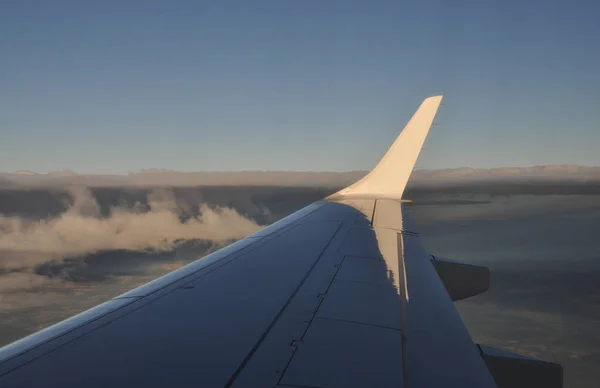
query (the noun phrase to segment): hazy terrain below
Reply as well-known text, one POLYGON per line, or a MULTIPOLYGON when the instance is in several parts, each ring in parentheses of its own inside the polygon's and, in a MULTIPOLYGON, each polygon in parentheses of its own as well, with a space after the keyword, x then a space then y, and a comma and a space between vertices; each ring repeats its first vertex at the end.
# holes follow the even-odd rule
POLYGON ((598 387, 600 372, 597 368, 600 363, 600 242, 598 235, 600 228, 600 196, 590 195, 519 195, 491 198, 489 203, 461 204, 416 205, 413 209, 413 218, 428 251, 432 253, 466 262, 488 266, 491 270, 491 286, 489 292, 456 303, 474 341, 561 363, 564 367, 565 387, 598 387))
MULTIPOLYGON (((327 195, 334 188, 290 187, 215 187, 197 188, 93 188, 0 190, 0 346, 95 305, 179 267, 327 195)), ((461 261, 489 266, 492 272, 491 290, 484 294, 456 304, 475 341, 562 363, 565 368, 565 387, 597 387, 600 380, 600 250, 600 195, 587 184, 532 184, 514 182, 510 184, 475 184, 439 187, 413 187, 406 196, 412 200, 411 217, 429 252, 461 261)))

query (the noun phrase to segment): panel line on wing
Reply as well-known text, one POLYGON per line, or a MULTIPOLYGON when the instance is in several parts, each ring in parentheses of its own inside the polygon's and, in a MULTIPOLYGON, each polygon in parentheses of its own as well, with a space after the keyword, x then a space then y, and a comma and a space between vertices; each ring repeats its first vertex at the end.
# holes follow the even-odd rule
POLYGON ((343 322, 368 326, 380 328, 384 329, 388 329, 397 331, 401 331, 402 330, 394 327, 384 325, 380 325, 372 323, 356 321, 347 319, 334 318, 328 317, 315 317, 315 319, 320 320, 325 320, 332 321, 343 322))
POLYGON ((275 325, 293 299, 314 269, 339 231, 343 224, 339 223, 335 231, 329 239, 315 261, 314 262, 304 276, 273 320, 261 336, 237 369, 225 385, 225 387, 231 387, 238 376, 260 346, 271 330, 275 325))
POLYGON ((373 210, 370 222, 370 224, 372 227, 375 219, 375 218, 377 206, 377 199, 375 199, 374 202, 373 210))
POLYGON ((400 296, 401 308, 402 313, 401 316, 402 346, 401 350, 402 354, 402 360, 403 364, 402 367, 404 371, 403 378, 404 386, 408 388, 408 379, 409 371, 406 365, 409 361, 408 350, 409 343, 408 316, 408 305, 409 297, 407 283, 404 248, 403 235, 402 233, 398 233, 397 238, 398 260, 399 282, 400 283, 398 287, 400 296))
MULTIPOLYGON (((347 256, 343 256, 339 264, 335 266, 335 270, 334 274, 328 284, 327 287, 323 293, 319 295, 319 301, 315 309, 299 339, 297 342, 301 342, 304 338, 308 330, 312 324, 324 300, 325 295, 328 293, 334 280, 338 273, 346 257, 347 256)), ((280 375, 278 380, 278 384, 280 383, 295 355, 298 348, 296 342, 292 345, 294 348, 291 356, 288 360, 285 367, 280 375)))
MULTIPOLYGON (((370 285, 387 288, 392 288, 397 289, 396 285, 390 284, 384 284, 374 283, 370 281, 359 280, 339 279, 335 279, 335 282, 340 283, 354 283, 361 284, 370 285)), ((371 259, 369 258, 364 258, 367 259, 371 259)), ((379 259, 374 259, 377 260, 381 260, 379 259)))

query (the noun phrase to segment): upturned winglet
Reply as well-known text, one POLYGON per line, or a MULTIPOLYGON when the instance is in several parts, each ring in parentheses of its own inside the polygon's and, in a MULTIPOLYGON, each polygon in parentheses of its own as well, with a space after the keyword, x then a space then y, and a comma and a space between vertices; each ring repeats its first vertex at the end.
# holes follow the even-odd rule
POLYGON ((442 95, 426 98, 392 145, 374 169, 357 182, 332 195, 331 197, 373 197, 380 198, 401 199, 412 171, 443 97, 442 95))

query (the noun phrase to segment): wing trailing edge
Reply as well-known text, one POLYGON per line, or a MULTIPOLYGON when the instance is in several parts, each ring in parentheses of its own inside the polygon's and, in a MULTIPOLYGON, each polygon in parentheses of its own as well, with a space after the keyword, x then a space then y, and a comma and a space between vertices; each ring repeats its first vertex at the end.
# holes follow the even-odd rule
POLYGON ((490 283, 490 272, 488 267, 461 263, 453 260, 432 255, 432 263, 447 291, 452 300, 455 301, 475 296, 488 290, 490 283))
POLYGON ((370 197, 396 199, 401 199, 412 171, 443 97, 442 95, 426 98, 392 145, 374 169, 357 182, 333 195, 332 197, 370 197))
POLYGON ((481 355, 496 383, 498 388, 563 388, 563 367, 559 364, 545 361, 511 352, 501 349, 479 344, 478 346, 481 355))

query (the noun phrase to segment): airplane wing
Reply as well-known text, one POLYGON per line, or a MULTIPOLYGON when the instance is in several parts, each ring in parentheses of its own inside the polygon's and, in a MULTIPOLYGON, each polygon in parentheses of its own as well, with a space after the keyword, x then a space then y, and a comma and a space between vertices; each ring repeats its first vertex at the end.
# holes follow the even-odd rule
POLYGON ((96 307, 0 349, 0 387, 191 387, 561 387, 563 370, 557 365, 474 344, 452 302, 488 290, 490 272, 484 267, 462 264, 426 254, 408 216, 410 204, 401 197, 442 98, 438 96, 426 99, 374 170, 356 183, 285 218, 252 235, 162 277, 96 307))

